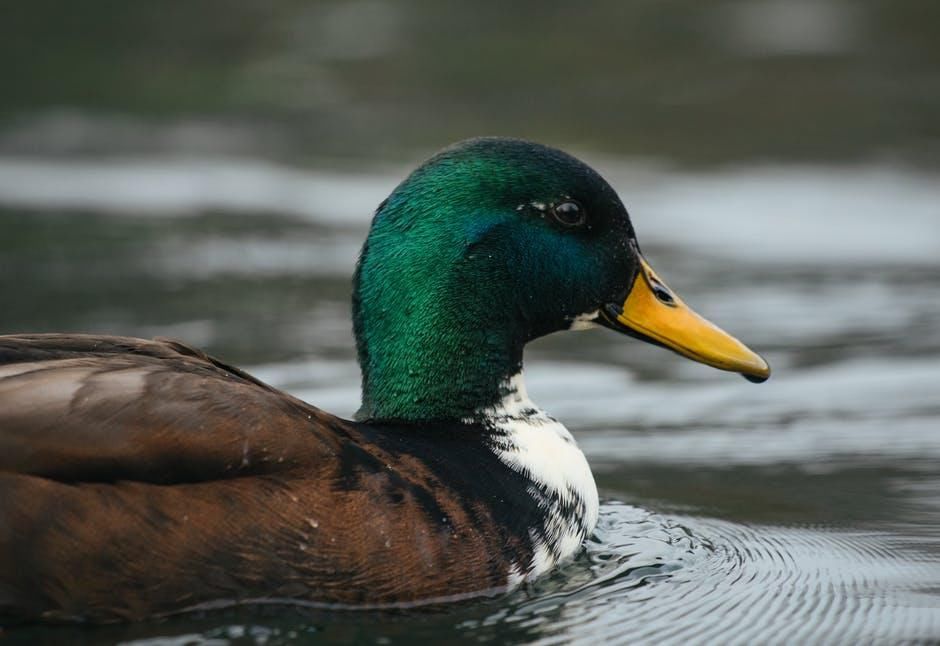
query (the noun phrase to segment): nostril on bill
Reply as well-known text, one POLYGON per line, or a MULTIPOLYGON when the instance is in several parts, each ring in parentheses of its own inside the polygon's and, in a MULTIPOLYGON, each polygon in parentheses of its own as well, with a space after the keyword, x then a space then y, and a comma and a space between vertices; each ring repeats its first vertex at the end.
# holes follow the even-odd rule
POLYGON ((659 283, 654 281, 649 281, 654 294, 659 301, 667 305, 675 305, 675 299, 669 290, 659 283))

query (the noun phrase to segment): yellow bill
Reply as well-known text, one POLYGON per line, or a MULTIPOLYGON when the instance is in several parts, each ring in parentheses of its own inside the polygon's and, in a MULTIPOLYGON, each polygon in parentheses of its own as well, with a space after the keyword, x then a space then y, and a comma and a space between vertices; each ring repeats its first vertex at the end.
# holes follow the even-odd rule
POLYGON ((761 357, 735 338, 693 311, 658 277, 643 257, 637 252, 640 267, 633 286, 621 309, 613 305, 602 313, 601 319, 609 327, 641 339, 667 348, 685 357, 716 368, 739 373, 752 382, 759 383, 767 380, 771 373, 768 363, 761 357))

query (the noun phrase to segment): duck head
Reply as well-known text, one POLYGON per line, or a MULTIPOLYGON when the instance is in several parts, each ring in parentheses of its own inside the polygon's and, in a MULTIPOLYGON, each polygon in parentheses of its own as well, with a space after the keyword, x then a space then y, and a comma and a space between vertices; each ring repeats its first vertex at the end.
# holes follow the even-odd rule
POLYGON ((363 378, 363 401, 359 419, 413 422, 472 418, 504 398, 510 380, 521 371, 523 346, 533 339, 556 331, 599 325, 669 349, 691 359, 759 381, 769 378, 769 364, 741 343, 694 312, 662 281, 642 256, 629 215, 615 191, 600 175, 574 157, 549 147, 515 139, 485 138, 464 141, 440 152, 408 176, 378 208, 358 263, 354 284, 354 326, 363 378))

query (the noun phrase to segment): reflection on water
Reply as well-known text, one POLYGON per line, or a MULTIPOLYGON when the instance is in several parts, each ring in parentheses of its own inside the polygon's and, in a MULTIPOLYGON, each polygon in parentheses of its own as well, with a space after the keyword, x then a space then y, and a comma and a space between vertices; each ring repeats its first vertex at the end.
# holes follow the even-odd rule
MULTIPOLYGON (((624 195, 646 252, 671 284, 700 310, 766 354, 776 369, 772 381, 760 388, 600 330, 554 336, 534 343, 526 359, 532 397, 571 427, 590 459, 605 499, 600 526, 583 555, 554 574, 509 597, 456 606, 443 612, 386 615, 308 614, 295 608, 238 609, 85 633, 68 627, 26 629, 16 639, 54 643, 89 638, 144 643, 161 636, 173 643, 278 643, 320 635, 336 641, 594 641, 601 639, 656 643, 891 642, 936 639, 940 634, 940 477, 935 465, 940 457, 940 183, 932 176, 883 165, 842 168, 774 166, 693 174, 613 159, 597 162, 624 195)), ((317 173, 263 163, 163 158, 92 162, 0 159, 0 291, 2 332, 60 330, 175 336, 202 347, 330 411, 349 416, 358 405, 358 380, 349 321, 349 276, 372 210, 400 174, 400 169, 370 174, 317 173)))

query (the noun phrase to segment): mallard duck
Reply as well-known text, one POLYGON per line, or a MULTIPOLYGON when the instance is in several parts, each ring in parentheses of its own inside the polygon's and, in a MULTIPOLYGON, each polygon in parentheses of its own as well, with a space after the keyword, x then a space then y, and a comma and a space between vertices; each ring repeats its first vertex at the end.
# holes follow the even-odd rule
POLYGON ((354 420, 340 419, 180 342, 104 336, 49 334, 0 337, 0 613, 10 620, 130 620, 222 604, 282 601, 341 607, 394 607, 499 593, 539 576, 578 551, 598 519, 598 495, 590 468, 568 429, 528 399, 523 379, 523 348, 529 341, 557 331, 602 326, 667 348, 687 357, 761 382, 770 376, 769 364, 734 338, 692 312, 646 262, 620 197, 598 173, 565 152, 521 140, 485 137, 456 144, 435 155, 404 180, 376 210, 353 280, 353 323, 362 375, 362 405, 354 420))

